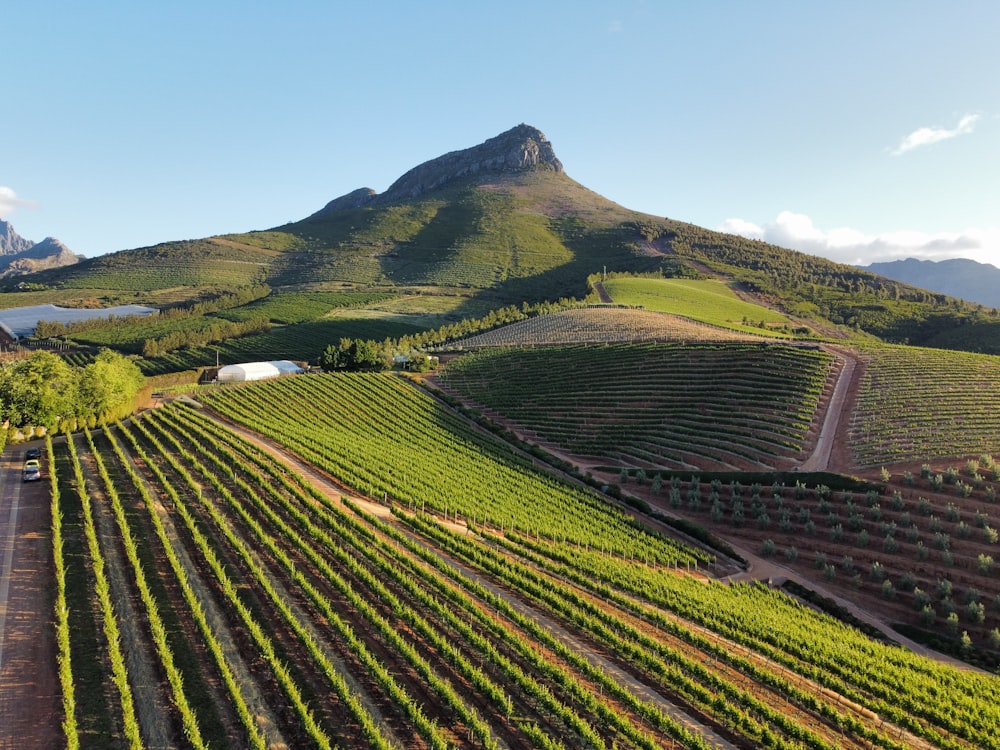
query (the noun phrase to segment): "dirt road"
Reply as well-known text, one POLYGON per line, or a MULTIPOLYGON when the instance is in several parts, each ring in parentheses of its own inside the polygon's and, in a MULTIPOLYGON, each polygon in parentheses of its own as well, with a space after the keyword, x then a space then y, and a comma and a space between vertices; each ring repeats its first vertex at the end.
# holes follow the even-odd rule
POLYGON ((814 451, 799 467, 801 471, 824 471, 829 469, 833 449, 837 436, 841 418, 846 406, 856 367, 856 361, 854 357, 839 350, 834 355, 845 362, 840 371, 831 397, 814 451))

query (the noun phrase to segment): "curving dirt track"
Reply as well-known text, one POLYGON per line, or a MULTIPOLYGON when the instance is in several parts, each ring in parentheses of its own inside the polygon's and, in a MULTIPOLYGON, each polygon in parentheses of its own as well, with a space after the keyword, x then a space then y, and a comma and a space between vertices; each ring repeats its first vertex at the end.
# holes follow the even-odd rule
POLYGON ((41 443, 29 443, 6 449, 0 461, 0 750, 59 747, 61 739, 61 710, 56 663, 52 609, 54 592, 46 585, 53 577, 49 534, 50 522, 48 482, 22 483, 20 475, 24 448, 41 443))

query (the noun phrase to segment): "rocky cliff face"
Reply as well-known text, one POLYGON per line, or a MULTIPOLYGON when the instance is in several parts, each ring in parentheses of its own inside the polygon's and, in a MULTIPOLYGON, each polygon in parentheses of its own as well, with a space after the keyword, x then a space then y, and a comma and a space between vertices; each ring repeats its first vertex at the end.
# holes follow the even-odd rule
POLYGON ((0 255, 15 255, 23 252, 32 247, 35 243, 18 235, 11 224, 3 220, 0 220, 0 255))
POLYGON ((37 243, 19 236, 8 222, 0 220, 0 278, 7 278, 77 263, 81 258, 56 238, 49 237, 41 242, 37 243))
POLYGON ((491 175, 542 170, 563 171, 562 165, 556 156, 551 144, 540 130, 522 123, 514 128, 471 148, 448 153, 415 167, 396 180, 385 193, 379 194, 369 188, 361 188, 332 201, 314 216, 318 216, 333 211, 414 199, 461 179, 478 176, 487 178, 491 175))

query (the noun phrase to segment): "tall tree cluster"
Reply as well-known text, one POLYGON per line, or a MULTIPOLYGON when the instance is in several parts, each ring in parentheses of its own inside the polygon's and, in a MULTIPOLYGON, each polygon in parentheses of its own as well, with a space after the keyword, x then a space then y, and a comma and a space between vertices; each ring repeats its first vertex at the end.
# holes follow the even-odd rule
POLYGON ((105 415, 130 406, 144 383, 144 377, 138 367, 129 359, 118 353, 105 349, 100 352, 91 363, 83 367, 73 367, 57 355, 46 351, 36 351, 26 358, 7 363, 0 368, 0 418, 11 427, 44 426, 52 430, 62 422, 73 418, 105 415))

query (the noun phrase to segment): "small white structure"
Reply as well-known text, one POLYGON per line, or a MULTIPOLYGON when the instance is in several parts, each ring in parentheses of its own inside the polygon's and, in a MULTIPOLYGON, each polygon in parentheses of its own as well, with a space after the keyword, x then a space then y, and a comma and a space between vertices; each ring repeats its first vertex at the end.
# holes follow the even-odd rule
POLYGON ((272 378, 290 374, 299 374, 305 371, 293 362, 286 360, 277 361, 256 362, 228 365, 221 367, 217 375, 217 381, 221 383, 244 382, 272 378))

